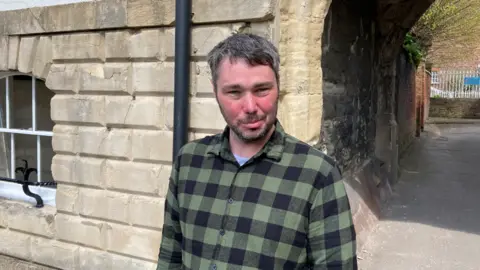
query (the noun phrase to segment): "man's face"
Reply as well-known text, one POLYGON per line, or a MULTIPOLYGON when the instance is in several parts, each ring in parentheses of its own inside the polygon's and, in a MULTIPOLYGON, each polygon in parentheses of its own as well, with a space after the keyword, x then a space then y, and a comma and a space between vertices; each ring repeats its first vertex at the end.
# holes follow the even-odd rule
POLYGON ((222 61, 219 67, 218 74, 216 96, 218 102, 222 113, 228 125, 238 138, 245 142, 251 142, 263 139, 269 132, 272 128, 276 120, 278 96, 278 88, 274 71, 267 65, 250 66, 244 59, 236 59, 233 61, 227 58, 222 61))

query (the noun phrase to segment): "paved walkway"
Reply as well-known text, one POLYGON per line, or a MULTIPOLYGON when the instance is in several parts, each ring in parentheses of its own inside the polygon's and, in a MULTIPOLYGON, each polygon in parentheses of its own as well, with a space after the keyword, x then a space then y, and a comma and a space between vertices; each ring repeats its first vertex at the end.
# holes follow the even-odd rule
POLYGON ((359 251, 359 264, 361 270, 414 270, 418 269, 461 270, 480 270, 480 125, 453 124, 437 125, 429 124, 414 148, 401 164, 402 174, 399 182, 394 188, 394 194, 385 210, 385 216, 366 244, 364 249, 359 251))

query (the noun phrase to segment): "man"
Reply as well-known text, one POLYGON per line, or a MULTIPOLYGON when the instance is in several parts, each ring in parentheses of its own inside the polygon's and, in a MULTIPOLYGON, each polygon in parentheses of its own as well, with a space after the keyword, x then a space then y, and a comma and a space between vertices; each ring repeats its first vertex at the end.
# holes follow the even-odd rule
POLYGON ((339 171, 333 160, 312 147, 285 133, 276 116, 279 97, 279 56, 276 48, 264 38, 249 34, 234 34, 214 47, 208 56, 215 96, 227 125, 223 133, 187 143, 182 149, 174 162, 166 201, 163 233, 157 270, 186 269, 357 269, 356 252, 356 239, 349 203, 339 171))

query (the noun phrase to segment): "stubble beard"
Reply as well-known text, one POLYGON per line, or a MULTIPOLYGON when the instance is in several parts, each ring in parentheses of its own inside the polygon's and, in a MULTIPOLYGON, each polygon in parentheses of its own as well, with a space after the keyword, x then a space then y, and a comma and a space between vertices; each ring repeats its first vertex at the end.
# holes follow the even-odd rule
MULTIPOLYGON (((219 107, 223 117, 231 131, 233 131, 236 136, 240 140, 245 143, 251 143, 263 140, 267 136, 274 125, 276 121, 277 112, 277 108, 278 100, 273 113, 271 119, 267 119, 266 117, 260 120, 266 120, 265 125, 259 132, 258 130, 253 134, 246 134, 246 132, 243 132, 239 126, 243 124, 241 123, 236 124, 230 121, 227 118, 223 108, 218 102, 219 107)), ((246 121, 258 120, 258 116, 252 115, 246 121)))

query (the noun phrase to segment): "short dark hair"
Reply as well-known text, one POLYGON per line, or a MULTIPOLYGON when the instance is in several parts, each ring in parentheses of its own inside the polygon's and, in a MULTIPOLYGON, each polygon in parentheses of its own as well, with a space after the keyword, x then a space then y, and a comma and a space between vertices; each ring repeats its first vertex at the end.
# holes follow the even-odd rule
POLYGON ((277 85, 279 85, 279 75, 280 57, 277 48, 269 41, 265 38, 254 34, 246 33, 240 33, 238 34, 234 34, 219 43, 209 52, 207 57, 212 76, 214 87, 216 90, 216 84, 218 77, 218 67, 223 59, 228 58, 232 60, 237 59, 243 59, 252 65, 267 65, 271 67, 275 74, 277 85))

